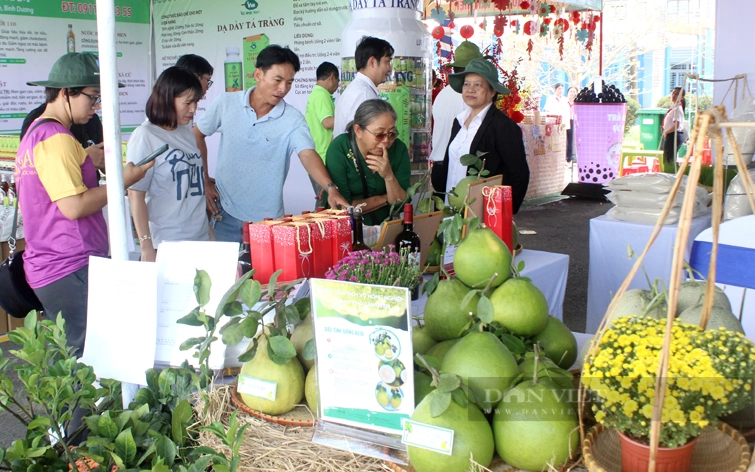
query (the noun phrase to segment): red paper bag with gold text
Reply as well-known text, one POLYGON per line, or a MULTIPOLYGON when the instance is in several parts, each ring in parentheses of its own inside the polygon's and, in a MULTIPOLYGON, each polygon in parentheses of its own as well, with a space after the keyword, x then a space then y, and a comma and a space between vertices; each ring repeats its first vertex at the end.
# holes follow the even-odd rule
POLYGON ((273 226, 281 223, 281 220, 271 220, 254 223, 248 223, 250 251, 251 261, 252 267, 255 271, 253 278, 261 284, 267 284, 271 276, 275 271, 272 231, 273 226))
POLYGON ((337 215, 330 218, 335 222, 334 236, 332 242, 332 266, 348 255, 352 248, 352 237, 351 218, 347 215, 337 215))
POLYGON ((283 223, 272 227, 274 260, 276 270, 282 270, 277 282, 289 282, 304 277, 312 277, 314 265, 313 256, 313 237, 309 222, 298 222, 283 223))
POLYGON ((513 203, 512 190, 510 186, 496 185, 494 186, 485 186, 482 191, 484 207, 483 214, 483 223, 492 230, 495 234, 501 238, 513 254, 515 248, 513 248, 513 203))
POLYGON ((313 259, 314 267, 312 277, 324 278, 327 271, 333 264, 333 248, 337 222, 336 220, 330 218, 316 217, 311 217, 305 221, 309 223, 312 234, 313 248, 313 259))

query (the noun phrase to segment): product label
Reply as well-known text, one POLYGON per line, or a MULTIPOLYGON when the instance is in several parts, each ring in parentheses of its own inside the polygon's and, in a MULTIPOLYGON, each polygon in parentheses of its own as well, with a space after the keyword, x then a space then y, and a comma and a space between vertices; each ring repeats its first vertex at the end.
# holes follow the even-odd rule
POLYGON ((249 395, 272 401, 275 401, 277 392, 277 383, 264 380, 241 374, 238 377, 238 383, 237 392, 249 395))
POLYGON ((241 62, 230 62, 224 64, 225 74, 225 88, 226 92, 234 92, 243 90, 242 83, 242 66, 241 62))
POLYGON ((448 455, 452 455, 454 431, 452 430, 416 422, 411 420, 405 420, 403 423, 403 430, 402 443, 407 445, 421 448, 448 455))

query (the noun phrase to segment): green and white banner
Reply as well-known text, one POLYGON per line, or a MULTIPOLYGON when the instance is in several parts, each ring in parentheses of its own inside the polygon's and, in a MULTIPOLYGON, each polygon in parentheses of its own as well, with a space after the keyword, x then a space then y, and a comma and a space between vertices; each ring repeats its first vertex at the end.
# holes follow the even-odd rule
MULTIPOLYGON (((98 46, 96 15, 96 2, 92 0, 88 2, 41 0, 0 0, 0 105, 0 134, 17 134, 27 113, 44 102, 44 88, 25 85, 27 81, 46 79, 53 64, 60 56, 69 52, 89 52, 97 54, 98 46)), ((116 12, 116 44, 118 59, 119 82, 126 85, 120 91, 121 124, 125 131, 139 125, 144 119, 144 108, 150 91, 149 66, 150 0, 115 0, 116 12)))

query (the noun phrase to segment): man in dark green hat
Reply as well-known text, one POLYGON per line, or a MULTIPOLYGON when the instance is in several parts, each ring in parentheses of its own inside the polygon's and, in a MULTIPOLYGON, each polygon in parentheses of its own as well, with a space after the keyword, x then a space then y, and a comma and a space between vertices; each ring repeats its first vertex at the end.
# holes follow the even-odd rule
MULTIPOLYGON (((100 104, 100 74, 95 55, 84 53, 69 53, 59 58, 52 67, 48 79, 27 83, 45 87, 46 106, 40 118, 31 124, 18 149, 15 166, 19 203, 24 215, 26 247, 23 256, 26 279, 44 307, 44 317, 54 320, 60 312, 66 322, 67 343, 78 357, 83 353, 87 316, 88 272, 89 256, 107 257, 109 250, 107 230, 102 210, 107 203, 106 186, 98 186, 99 177, 92 159, 70 131, 72 124, 84 124, 92 118, 100 104)), ((129 187, 144 177, 152 163, 139 167, 129 164, 123 171, 124 185, 129 187)))
POLYGON ((455 117, 451 133, 450 141, 442 163, 436 163, 432 170, 432 184, 435 192, 449 192, 468 174, 469 168, 461 163, 461 156, 468 154, 480 155, 484 161, 484 168, 490 172, 489 176, 503 175, 503 185, 512 186, 513 210, 516 214, 523 201, 529 184, 529 170, 523 141, 521 128, 494 105, 499 94, 505 95, 510 93, 509 89, 499 83, 497 67, 481 57, 469 61, 463 72, 452 74, 449 78, 449 84, 455 91, 460 93, 467 108, 455 117))
MULTIPOLYGON (((445 87, 438 94, 432 106, 432 116, 433 120, 431 161, 438 162, 443 161, 449 140, 454 118, 464 109, 464 104, 460 94, 449 87, 445 87)), ((454 51, 454 62, 447 64, 446 67, 452 68, 455 73, 463 72, 470 60, 483 57, 478 45, 465 40, 454 51)))

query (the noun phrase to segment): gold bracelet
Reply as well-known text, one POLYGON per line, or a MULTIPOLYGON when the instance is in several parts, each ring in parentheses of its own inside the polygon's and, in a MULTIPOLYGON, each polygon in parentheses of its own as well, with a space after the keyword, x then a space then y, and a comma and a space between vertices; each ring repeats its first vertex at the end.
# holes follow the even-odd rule
POLYGON ((144 241, 153 239, 151 237, 151 235, 145 235, 138 238, 138 243, 140 244, 144 241))

